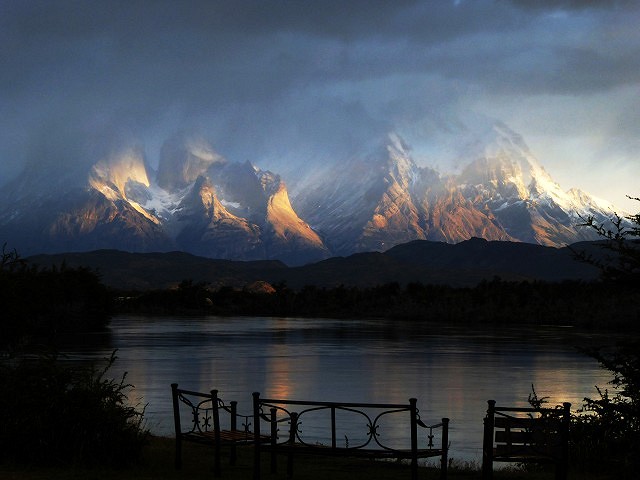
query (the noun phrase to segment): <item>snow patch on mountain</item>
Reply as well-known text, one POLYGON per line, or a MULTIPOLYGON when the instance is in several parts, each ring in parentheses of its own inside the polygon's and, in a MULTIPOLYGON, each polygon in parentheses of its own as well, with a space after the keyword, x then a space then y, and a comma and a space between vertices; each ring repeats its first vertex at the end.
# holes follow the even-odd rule
POLYGON ((142 148, 126 148, 100 160, 75 183, 69 181, 29 172, 1 191, 0 225, 6 233, 16 229, 16 241, 31 248, 26 254, 58 248, 182 249, 200 255, 240 260, 276 258, 297 264, 360 251, 383 250, 418 238, 453 243, 476 237, 494 240, 522 241, 555 246, 594 238, 593 231, 576 227, 588 216, 599 222, 607 221, 615 210, 613 206, 578 189, 563 190, 540 164, 521 137, 503 124, 496 123, 467 147, 457 164, 467 165, 457 173, 444 176, 429 166, 418 167, 412 156, 412 149, 397 131, 389 134, 377 147, 346 159, 338 165, 315 170, 306 183, 300 183, 293 198, 279 174, 260 169, 250 162, 231 162, 216 152, 212 145, 202 139, 180 135, 170 139, 163 146, 157 173, 148 166, 142 148))
POLYGON ((237 202, 232 202, 224 200, 226 199, 221 199, 221 204, 225 206, 225 207, 229 207, 234 209, 238 209, 238 210, 242 209, 242 205, 241 204, 237 202))
POLYGON ((156 183, 151 183, 148 188, 148 197, 146 202, 142 203, 142 207, 149 212, 163 221, 168 221, 176 212, 182 199, 186 193, 186 189, 182 189, 175 192, 170 192, 160 187, 156 183))

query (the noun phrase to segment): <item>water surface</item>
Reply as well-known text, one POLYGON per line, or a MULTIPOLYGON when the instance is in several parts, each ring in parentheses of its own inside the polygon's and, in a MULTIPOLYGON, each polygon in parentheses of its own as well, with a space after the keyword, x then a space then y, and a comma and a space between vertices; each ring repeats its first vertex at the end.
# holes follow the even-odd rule
POLYGON ((450 328, 395 321, 238 317, 149 317, 121 316, 112 320, 107 344, 69 348, 70 360, 81 360, 106 358, 116 348, 118 359, 111 372, 117 378, 126 370, 128 382, 136 386, 130 399, 146 407, 147 422, 152 432, 161 435, 173 435, 170 384, 175 381, 183 388, 206 391, 216 387, 224 399, 238 401, 241 413, 251 413, 251 392, 258 391, 265 397, 281 397, 308 400, 393 403, 406 403, 410 397, 417 397, 421 418, 428 423, 436 423, 443 417, 450 418, 451 458, 480 461, 482 440, 482 421, 488 399, 496 399, 499 405, 525 405, 533 384, 539 396, 549 397, 550 404, 572 402, 574 409, 580 406, 583 398, 596 396, 595 385, 605 386, 610 377, 593 359, 579 352, 576 347, 597 344, 611 344, 611 338, 560 327, 450 328))

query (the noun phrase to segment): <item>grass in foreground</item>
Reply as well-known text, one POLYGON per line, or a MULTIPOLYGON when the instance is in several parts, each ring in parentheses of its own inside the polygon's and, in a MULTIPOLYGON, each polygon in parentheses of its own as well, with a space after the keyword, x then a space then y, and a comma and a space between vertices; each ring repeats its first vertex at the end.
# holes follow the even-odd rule
MULTIPOLYGON (((200 445, 183 444, 183 469, 174 470, 174 441, 168 438, 151 437, 149 445, 145 448, 142 462, 136 466, 120 469, 76 467, 37 467, 17 465, 0 465, 0 479, 5 480, 159 480, 213 480, 213 457, 211 449, 200 445)), ((294 460, 294 480, 410 480, 409 466, 394 462, 383 462, 354 459, 340 459, 328 457, 310 456, 304 457, 300 456, 294 460)), ((237 466, 230 466, 225 452, 223 452, 222 480, 251 480, 253 476, 253 450, 249 448, 239 448, 237 466)), ((554 478, 553 471, 540 472, 517 469, 498 470, 494 475, 495 480, 550 480, 554 478)), ((457 465, 455 461, 447 477, 452 480, 465 480, 482 479, 479 465, 471 464, 457 465)), ((286 466, 284 457, 280 459, 278 474, 270 475, 267 454, 263 458, 262 479, 267 480, 286 480, 286 466)), ((419 469, 419 480, 435 480, 440 478, 440 468, 429 467, 419 469)), ((603 480, 617 476, 597 476, 572 472, 569 476, 569 480, 603 480)))

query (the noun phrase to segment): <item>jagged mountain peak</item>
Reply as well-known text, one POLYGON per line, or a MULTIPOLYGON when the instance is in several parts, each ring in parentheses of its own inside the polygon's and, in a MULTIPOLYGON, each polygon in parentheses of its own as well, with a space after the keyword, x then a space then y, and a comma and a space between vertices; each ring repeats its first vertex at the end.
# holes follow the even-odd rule
POLYGON ((458 177, 458 182, 471 188, 475 188, 485 200, 502 203, 506 200, 519 201, 527 201, 534 200, 541 195, 549 195, 559 198, 565 198, 566 194, 541 165, 526 144, 522 137, 500 122, 496 122, 480 142, 478 148, 468 150, 469 159, 467 164, 458 177))
POLYGON ((311 220, 342 255, 364 250, 382 250, 411 239, 443 240, 454 243, 476 236, 492 240, 521 241, 556 246, 592 238, 592 233, 578 228, 580 216, 591 215, 605 221, 607 211, 600 202, 586 194, 563 190, 540 164, 521 136, 505 125, 498 122, 476 136, 476 142, 469 145, 460 163, 466 165, 460 173, 444 177, 429 167, 417 167, 411 155, 411 149, 398 134, 388 136, 385 150, 380 149, 363 158, 356 158, 341 165, 300 200, 302 216, 311 220))
POLYGON ((271 196, 275 194, 282 189, 286 189, 285 184, 279 175, 272 173, 274 172, 260 170, 256 170, 256 174, 259 179, 261 184, 264 191, 267 196, 271 196))
MULTIPOLYGON (((571 202, 573 207, 577 209, 582 207, 583 211, 591 209, 597 209, 613 213, 616 212, 616 208, 612 203, 600 198, 593 196, 578 188, 571 188, 565 193, 571 202)), ((583 216, 588 216, 588 214, 583 216)))
POLYGON ((159 224, 160 220, 154 213, 143 207, 152 197, 150 190, 151 183, 148 173, 148 166, 142 148, 138 147, 130 147, 113 154, 106 158, 97 162, 92 168, 88 180, 89 186, 96 191, 101 193, 105 198, 112 202, 124 201, 149 221, 155 224, 159 224))
POLYGON ((0 225, 6 241, 28 246, 23 255, 64 248, 85 249, 95 246, 141 250, 179 248, 199 255, 238 259, 275 258, 298 264, 335 255, 346 255, 360 251, 383 250, 418 238, 456 243, 476 236, 494 240, 512 240, 556 246, 592 238, 589 230, 577 228, 581 218, 592 216, 603 222, 614 209, 610 205, 577 189, 564 191, 541 166, 520 135, 498 122, 478 135, 459 162, 466 166, 458 173, 444 177, 427 165, 418 166, 408 143, 396 132, 389 133, 373 148, 314 173, 313 181, 298 190, 292 206, 285 182, 277 173, 260 169, 248 160, 243 163, 226 160, 205 140, 180 134, 168 140, 162 148, 157 175, 148 165, 142 148, 125 148, 96 162, 79 180, 69 180, 61 189, 62 180, 44 178, 51 170, 28 183, 29 172, 1 190, 0 225))
POLYGON ((266 219, 268 227, 273 233, 272 243, 285 245, 289 244, 288 248, 292 257, 300 256, 306 251, 311 251, 322 252, 324 257, 328 257, 329 253, 319 235, 304 221, 299 217, 292 207, 289 198, 288 193, 283 182, 278 182, 279 188, 268 197, 266 219), (291 249, 291 245, 295 247, 291 249))
POLYGON ((492 209, 503 209, 510 205, 521 204, 536 207, 543 205, 562 210, 568 215, 574 217, 578 214, 593 213, 594 209, 602 211, 614 211, 611 204, 596 198, 578 189, 564 190, 549 174, 530 150, 521 136, 502 123, 496 122, 493 127, 482 156, 474 158, 460 174, 457 180, 468 190, 475 190, 475 199, 481 198, 487 204, 492 204, 492 209))
POLYGON ((228 223, 233 223, 245 225, 247 221, 231 213, 227 208, 220 200, 215 187, 212 183, 209 178, 204 175, 199 175, 195 181, 182 198, 175 212, 175 218, 181 222, 192 220, 196 217, 200 217, 198 220, 206 223, 226 221, 228 223))
POLYGON ((254 168, 250 163, 240 164, 227 163, 220 168, 210 169, 207 174, 199 176, 185 195, 174 215, 177 242, 186 249, 206 256, 239 259, 280 258, 295 264, 303 263, 312 259, 318 260, 327 257, 328 253, 320 237, 299 217, 290 204, 286 187, 278 175, 254 168))
POLYGON ((203 175, 199 175, 191 187, 186 195, 182 198, 181 205, 198 202, 202 204, 206 208, 211 208, 213 205, 213 199, 215 196, 215 190, 209 179, 203 175))

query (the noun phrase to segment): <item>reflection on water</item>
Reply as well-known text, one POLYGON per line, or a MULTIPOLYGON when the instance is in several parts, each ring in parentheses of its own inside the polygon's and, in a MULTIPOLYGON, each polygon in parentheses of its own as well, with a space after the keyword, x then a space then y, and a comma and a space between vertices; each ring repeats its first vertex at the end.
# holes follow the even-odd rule
POLYGON ((118 349, 118 359, 111 372, 115 377, 128 370, 127 381, 136 386, 131 401, 147 405, 146 417, 153 434, 173 435, 170 384, 177 381, 183 388, 198 390, 218 389, 222 398, 238 400, 241 413, 251 413, 251 393, 258 390, 265 397, 281 397, 304 400, 404 403, 411 397, 417 397, 422 419, 427 423, 436 423, 443 417, 450 417, 451 458, 480 461, 482 438, 482 422, 488 398, 504 405, 524 405, 534 384, 539 397, 548 396, 550 403, 572 402, 575 411, 585 396, 595 396, 594 385, 605 385, 610 378, 607 372, 600 369, 596 361, 578 352, 575 347, 597 342, 612 343, 612 339, 576 333, 572 329, 553 327, 535 330, 528 328, 495 329, 445 328, 393 321, 260 318, 251 317, 217 318, 122 317, 115 318, 110 327, 110 346, 73 347, 68 352, 71 359, 82 360, 108 357, 113 349, 118 349))

